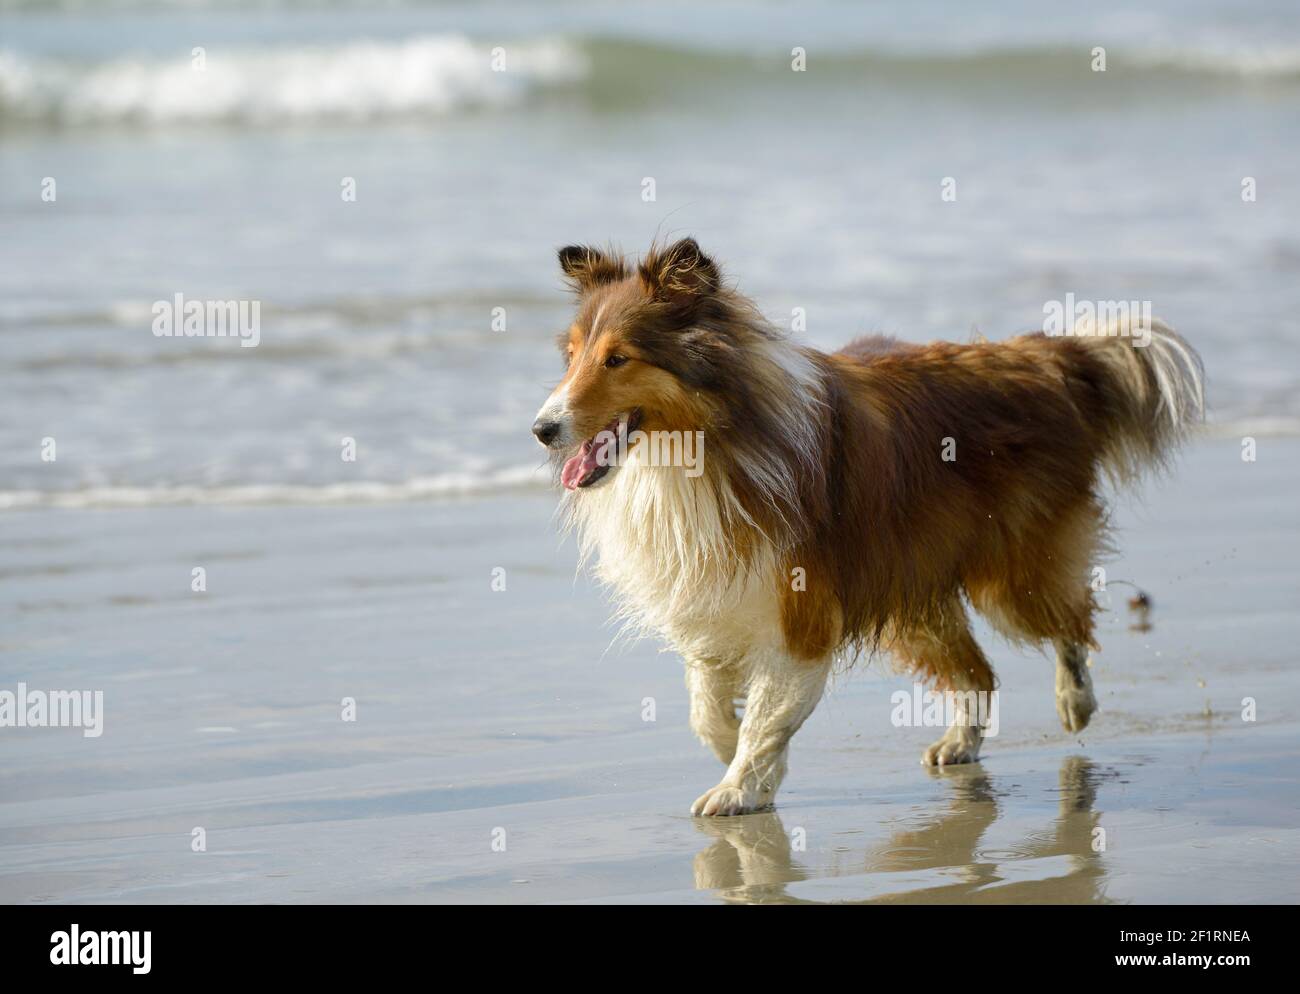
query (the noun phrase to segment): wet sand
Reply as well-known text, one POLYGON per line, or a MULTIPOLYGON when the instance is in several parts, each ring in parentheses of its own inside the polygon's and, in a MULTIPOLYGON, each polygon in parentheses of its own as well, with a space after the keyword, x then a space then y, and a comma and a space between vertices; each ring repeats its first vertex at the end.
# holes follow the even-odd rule
POLYGON ((603 597, 573 571, 574 551, 555 536, 549 494, 409 504, 12 511, 0 516, 0 687, 104 690, 104 734, 92 740, 76 729, 0 728, 0 901, 9 902, 1169 902, 1282 902, 1300 897, 1300 680, 1294 659, 1300 584, 1300 439, 1260 438, 1258 462, 1242 463, 1236 439, 1200 442, 1188 451, 1175 477, 1116 507, 1121 554, 1108 576, 1137 582, 1155 598, 1152 631, 1130 631, 1126 587, 1112 587, 1093 670, 1101 710, 1083 736, 1068 736, 1055 721, 1051 662, 979 632, 1002 678, 1000 730, 975 766, 930 772, 917 759, 937 729, 893 727, 889 694, 912 683, 874 662, 842 675, 794 744, 790 774, 775 813, 712 821, 689 818, 689 802, 718 779, 719 767, 688 733, 680 661, 647 642, 614 645, 603 597), (190 592, 190 570, 207 568, 207 593, 190 592), (343 697, 356 699, 356 721, 341 719, 343 697), (191 851, 194 828, 206 832, 206 852, 191 851), (1243 698, 1256 701, 1256 721, 1243 720, 1243 698), (492 590, 498 566, 507 589, 492 590))

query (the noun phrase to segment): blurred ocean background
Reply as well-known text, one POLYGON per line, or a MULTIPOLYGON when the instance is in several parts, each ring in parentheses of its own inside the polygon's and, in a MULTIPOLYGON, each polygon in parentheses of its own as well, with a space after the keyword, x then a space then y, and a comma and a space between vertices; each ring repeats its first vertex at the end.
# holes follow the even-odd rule
POLYGON ((387 501, 540 487, 545 477, 527 426, 560 370, 551 340, 569 314, 553 258, 560 244, 612 241, 639 252, 655 234, 693 234, 777 323, 804 307, 809 341, 827 348, 874 330, 910 339, 1000 337, 1040 327, 1048 299, 1148 299, 1204 353, 1216 432, 1300 434, 1300 10, 1292 0, 1197 0, 1148 4, 937 3, 419 2, 60 2, 0 0, 0 509, 204 503, 387 501), (262 301, 261 345, 152 336, 150 305, 174 296, 262 301), (57 462, 39 460, 41 438, 56 438, 57 462), (357 439, 357 462, 339 459, 342 437, 357 439), (793 47, 807 50, 807 72, 790 71, 793 47), (957 202, 940 200, 943 178, 956 178, 957 202), (1107 72, 1092 72, 1093 47, 1106 48, 1107 72), (1242 178, 1255 178, 1258 201, 1242 202, 1242 178), (41 201, 43 178, 56 179, 57 201, 41 201), (642 178, 655 178, 656 201, 642 201, 642 178), (356 202, 340 197, 345 176, 356 179, 356 202), (191 69, 193 48, 204 48, 206 71, 191 69), (493 308, 505 308, 506 330, 493 331, 493 308), (504 48, 506 72, 491 69, 495 47, 504 48))

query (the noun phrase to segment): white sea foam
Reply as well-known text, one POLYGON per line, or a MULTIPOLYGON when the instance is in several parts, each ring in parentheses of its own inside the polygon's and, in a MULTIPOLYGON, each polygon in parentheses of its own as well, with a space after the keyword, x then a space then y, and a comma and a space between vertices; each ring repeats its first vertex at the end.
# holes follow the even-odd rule
POLYGON ((398 43, 361 42, 337 46, 206 51, 202 70, 195 68, 190 58, 160 59, 123 57, 89 64, 0 50, 0 114, 12 118, 84 124, 130 122, 149 124, 225 122, 250 124, 326 120, 356 122, 395 117, 429 117, 466 109, 515 105, 540 89, 583 80, 588 63, 580 50, 560 40, 538 40, 504 47, 505 71, 494 71, 492 50, 458 35, 436 35, 398 43))
POLYGON ((531 466, 519 466, 483 473, 449 473, 394 482, 378 481, 355 481, 316 485, 271 483, 207 486, 185 485, 165 486, 98 486, 75 490, 44 491, 30 490, 0 491, 0 512, 48 508, 71 509, 118 509, 197 505, 287 505, 390 504, 543 489, 550 481, 549 471, 531 466))

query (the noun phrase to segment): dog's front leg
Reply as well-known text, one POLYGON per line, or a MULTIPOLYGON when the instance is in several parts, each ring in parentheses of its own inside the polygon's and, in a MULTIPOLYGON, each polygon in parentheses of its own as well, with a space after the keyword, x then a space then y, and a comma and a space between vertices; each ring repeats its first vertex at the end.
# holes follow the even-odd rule
POLYGON ((739 674, 736 667, 714 658, 700 657, 688 657, 686 661, 686 681, 690 696, 690 726, 702 743, 709 747, 724 765, 730 764, 736 753, 739 736, 740 721, 736 714, 735 701, 741 694, 739 674))
POLYGON ((812 662, 796 661, 781 652, 744 660, 748 681, 745 706, 736 752, 721 782, 696 800, 691 809, 692 815, 719 816, 743 814, 770 807, 786 770, 786 754, 790 739, 812 712, 821 697, 829 669, 829 660, 812 662))

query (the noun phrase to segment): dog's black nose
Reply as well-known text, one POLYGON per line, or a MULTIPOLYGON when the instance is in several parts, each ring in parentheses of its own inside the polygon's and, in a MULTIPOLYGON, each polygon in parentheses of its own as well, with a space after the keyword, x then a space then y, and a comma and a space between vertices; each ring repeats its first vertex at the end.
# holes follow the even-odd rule
POLYGON ((549 446, 559 435, 561 427, 558 421, 539 419, 532 424, 532 432, 543 445, 549 446))

